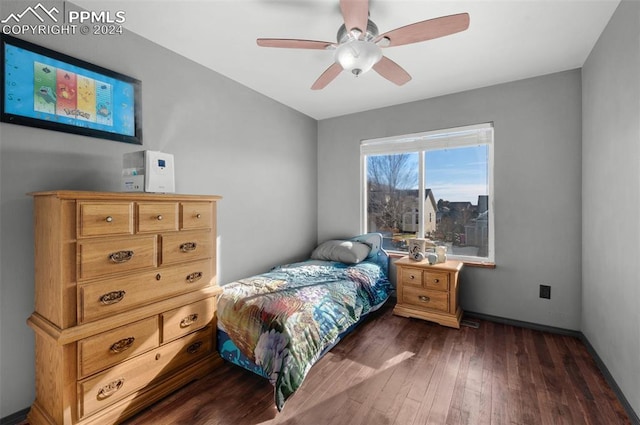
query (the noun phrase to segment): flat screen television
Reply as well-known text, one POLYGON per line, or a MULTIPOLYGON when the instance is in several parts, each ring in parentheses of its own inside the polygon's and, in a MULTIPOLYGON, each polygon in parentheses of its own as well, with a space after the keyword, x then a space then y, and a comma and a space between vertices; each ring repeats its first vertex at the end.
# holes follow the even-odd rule
POLYGON ((141 99, 141 82, 133 78, 2 33, 0 39, 3 68, 1 85, 3 89, 0 121, 10 123, 78 134, 129 143, 142 144, 141 99))

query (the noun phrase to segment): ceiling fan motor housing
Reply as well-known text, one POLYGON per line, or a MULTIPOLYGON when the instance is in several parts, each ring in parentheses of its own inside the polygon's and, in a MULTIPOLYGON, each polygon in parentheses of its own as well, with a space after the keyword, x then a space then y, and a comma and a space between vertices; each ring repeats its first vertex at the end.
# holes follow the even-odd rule
POLYGON ((382 57, 382 52, 380 47, 373 42, 378 35, 378 27, 370 20, 368 20, 366 33, 362 34, 356 31, 348 32, 344 23, 338 30, 337 37, 339 44, 336 49, 335 54, 335 61, 341 65, 343 69, 351 72, 356 76, 366 72, 372 68, 382 57))
MULTIPOLYGON (((372 41, 378 36, 379 32, 377 25, 372 21, 368 19, 366 31, 362 39, 368 41, 372 41)), ((337 33, 337 40, 339 44, 340 44, 354 38, 353 34, 347 31, 345 24, 342 24, 339 29, 337 33)))

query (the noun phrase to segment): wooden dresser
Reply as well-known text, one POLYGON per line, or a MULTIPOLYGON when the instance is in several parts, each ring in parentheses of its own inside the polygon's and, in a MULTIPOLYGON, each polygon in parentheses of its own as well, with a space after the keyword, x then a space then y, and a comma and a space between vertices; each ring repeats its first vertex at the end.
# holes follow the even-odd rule
POLYGON ((189 382, 210 372, 221 362, 216 350, 216 300, 221 290, 216 283, 216 204, 220 197, 214 196, 57 191, 34 193, 35 232, 35 311, 27 321, 35 332, 36 398, 28 416, 29 424, 106 424, 117 423, 189 382))
POLYGON ((397 269, 397 303, 394 309, 394 314, 405 317, 414 317, 436 322, 442 325, 459 328, 463 312, 458 302, 459 282, 459 273, 463 266, 462 262, 450 260, 444 263, 429 265, 427 260, 415 261, 405 257, 395 262, 397 269))

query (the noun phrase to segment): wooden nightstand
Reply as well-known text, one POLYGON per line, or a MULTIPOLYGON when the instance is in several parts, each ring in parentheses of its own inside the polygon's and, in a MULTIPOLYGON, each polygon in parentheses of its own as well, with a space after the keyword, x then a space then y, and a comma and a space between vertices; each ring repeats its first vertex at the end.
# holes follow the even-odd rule
POLYGON ((393 313, 400 316, 419 318, 435 322, 445 326, 459 328, 463 312, 458 303, 459 273, 463 266, 463 262, 451 261, 430 266, 427 260, 417 262, 405 257, 395 262, 397 269, 397 303, 394 309, 393 313))

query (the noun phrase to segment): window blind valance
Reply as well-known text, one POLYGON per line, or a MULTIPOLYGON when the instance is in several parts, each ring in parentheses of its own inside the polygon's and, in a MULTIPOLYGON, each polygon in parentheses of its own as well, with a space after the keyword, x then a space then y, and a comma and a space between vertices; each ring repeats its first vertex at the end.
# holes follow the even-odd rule
POLYGON ((433 149, 433 148, 442 149, 476 145, 488 143, 493 140, 493 123, 480 124, 411 134, 373 139, 363 140, 360 147, 361 153, 365 155, 370 155, 394 153, 416 152, 426 148, 433 149))

